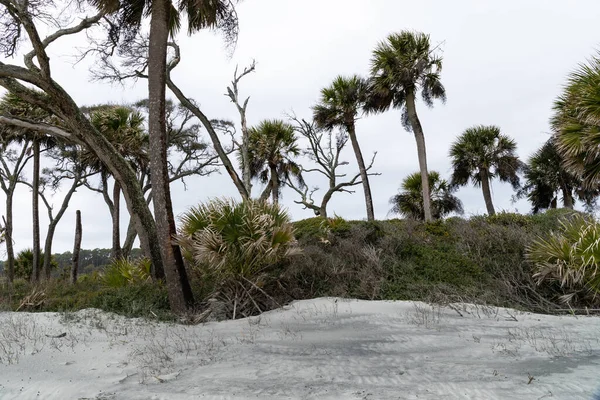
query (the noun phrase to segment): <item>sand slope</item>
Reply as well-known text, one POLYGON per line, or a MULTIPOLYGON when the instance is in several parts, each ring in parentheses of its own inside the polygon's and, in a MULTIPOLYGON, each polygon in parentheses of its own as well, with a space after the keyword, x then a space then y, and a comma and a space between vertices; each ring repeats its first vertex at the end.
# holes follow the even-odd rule
POLYGON ((249 319, 192 326, 162 324, 136 319, 128 319, 96 310, 88 310, 67 314, 0 313, 0 399, 370 399, 589 399, 600 384, 600 317, 559 317, 520 313, 513 310, 460 305, 441 307, 409 302, 378 302, 323 298, 297 302, 282 309, 249 319))

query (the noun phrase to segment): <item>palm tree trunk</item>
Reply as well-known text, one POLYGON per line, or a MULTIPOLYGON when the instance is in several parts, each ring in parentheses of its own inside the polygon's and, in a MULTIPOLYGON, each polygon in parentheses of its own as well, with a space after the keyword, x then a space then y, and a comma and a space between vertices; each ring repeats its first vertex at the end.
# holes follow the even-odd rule
POLYGON ((4 222, 5 226, 5 240, 7 256, 6 267, 6 272, 9 283, 12 283, 14 279, 15 258, 12 234, 13 234, 13 204, 14 186, 12 183, 9 190, 6 194, 6 218, 4 222))
POLYGON ((122 251, 120 241, 120 198, 121 194, 120 187, 119 183, 115 180, 113 188, 113 197, 112 204, 113 202, 112 223, 113 228, 112 231, 112 251, 111 257, 114 259, 118 259, 122 258, 122 251))
POLYGON ((566 187, 562 187, 563 200, 563 204, 564 208, 569 209, 573 209, 574 207, 574 200, 570 190, 569 191, 566 187))
POLYGON ((76 210, 76 226, 73 252, 71 272, 70 279, 71 284, 75 284, 77 281, 78 272, 79 264, 79 258, 81 246, 82 236, 82 231, 81 214, 80 210, 76 210))
POLYGON ((270 170, 271 186, 271 190, 272 200, 273 204, 278 205, 279 201, 279 178, 277 170, 277 167, 274 165, 269 165, 270 170))
POLYGON ((33 168, 32 191, 32 199, 33 243, 32 250, 33 254, 32 263, 32 274, 31 276, 32 282, 39 282, 40 278, 41 266, 40 260, 41 256, 40 245, 40 231, 39 208, 39 195, 40 161, 40 145, 39 140, 34 139, 32 144, 33 150, 33 168))
POLYGON ((374 221, 374 212, 373 203, 370 185, 366 168, 361 150, 356 136, 354 119, 346 121, 346 125, 347 129, 357 161, 362 182, 366 206, 368 221, 374 221))
POLYGON ((176 229, 171 200, 167 162, 166 116, 165 105, 167 43, 169 38, 169 24, 170 3, 166 0, 155 0, 152 4, 152 9, 150 25, 148 68, 149 96, 149 134, 151 181, 153 192, 153 201, 157 230, 167 283, 167 288, 171 309, 177 313, 185 313, 193 303, 193 295, 184 265, 180 248, 172 240, 176 233, 176 229))
POLYGON ((432 222, 431 204, 428 169, 427 164, 426 147, 424 135, 422 127, 416 111, 415 98, 414 90, 408 90, 406 97, 406 108, 409 120, 416 140, 418 155, 422 184, 422 191, 423 201, 424 217, 426 222, 432 222))
POLYGON ((490 183, 488 170, 485 168, 480 168, 480 175, 483 194, 488 214, 489 216, 495 215, 495 210, 493 205, 490 187, 490 183))

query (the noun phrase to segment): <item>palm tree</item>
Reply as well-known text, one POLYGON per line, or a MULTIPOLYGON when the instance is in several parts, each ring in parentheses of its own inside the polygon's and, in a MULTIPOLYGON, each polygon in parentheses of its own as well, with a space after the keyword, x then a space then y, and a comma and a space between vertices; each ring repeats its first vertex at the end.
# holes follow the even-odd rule
POLYGON ((593 207, 598 194, 598 190, 585 190, 580 179, 565 168, 562 157, 557 148, 555 138, 551 138, 530 157, 524 169, 525 184, 517 193, 516 198, 526 197, 532 205, 532 213, 537 213, 544 209, 557 208, 559 197, 562 196, 563 208, 573 209, 575 195, 589 208, 593 207))
POLYGON ((600 180, 600 97, 598 89, 600 85, 600 57, 591 57, 587 64, 580 65, 578 69, 571 73, 562 94, 556 100, 554 106, 554 114, 551 120, 551 124, 555 134, 558 149, 563 157, 566 168, 578 177, 582 179, 583 187, 587 189, 596 189, 600 180))
POLYGON ((271 194, 273 204, 278 204, 281 187, 281 183, 292 177, 296 179, 300 185, 304 185, 301 175, 301 167, 291 159, 300 155, 300 150, 297 145, 294 127, 290 124, 280 120, 266 120, 249 129, 249 156, 251 163, 251 173, 254 178, 259 178, 262 182, 267 184, 267 188, 263 193, 262 200, 271 194))
POLYGON ((422 185, 425 221, 430 221, 432 217, 430 200, 425 139, 422 127, 416 109, 416 97, 419 90, 423 101, 428 107, 433 107, 433 100, 438 99, 445 103, 446 97, 446 91, 440 80, 440 75, 442 67, 442 58, 436 55, 431 47, 429 35, 421 33, 408 31, 402 31, 401 33, 388 36, 387 40, 379 43, 373 52, 371 72, 369 100, 366 105, 365 109, 370 112, 383 112, 393 108, 402 110, 402 123, 406 130, 413 132, 416 140, 422 185))
POLYGON ((523 167, 516 154, 516 142, 508 136, 501 134, 500 128, 496 126, 486 126, 480 125, 468 129, 452 144, 450 152, 453 168, 453 173, 450 185, 457 187, 466 185, 470 181, 476 186, 481 186, 488 214, 495 215, 490 188, 490 181, 496 177, 503 182, 509 182, 516 190, 520 186, 518 173, 523 167))
MULTIPOLYGON (((402 192, 394 196, 390 200, 391 207, 390 213, 400 214, 408 218, 423 220, 425 219, 422 194, 422 184, 420 172, 416 172, 406 177, 402 182, 401 187, 402 192)), ((447 181, 441 178, 438 172, 432 170, 429 174, 429 183, 431 190, 431 202, 432 215, 434 219, 440 219, 452 213, 463 214, 463 209, 462 202, 453 193, 454 189, 449 185, 447 181)))
MULTIPOLYGON (((144 119, 140 112, 122 106, 102 105, 88 108, 92 124, 98 131, 102 133, 124 158, 129 161, 134 171, 144 167, 148 163, 147 144, 148 138, 143 125, 144 119)), ((109 170, 91 151, 84 151, 81 157, 82 163, 92 171, 100 172, 102 187, 101 191, 108 206, 112 219, 112 258, 117 259, 122 257, 122 253, 120 237, 120 206, 121 188, 116 179, 113 186, 112 201, 108 193, 108 182, 109 170)))
POLYGON ((115 14, 118 21, 116 25, 130 38, 138 33, 146 16, 150 14, 150 24, 148 58, 149 115, 148 122, 150 146, 150 163, 154 210, 158 238, 161 243, 161 253, 167 279, 167 285, 171 306, 175 311, 183 312, 193 304, 193 296, 179 246, 171 240, 177 233, 173 212, 168 173, 167 156, 166 111, 166 85, 167 51, 169 38, 174 36, 181 27, 182 13, 187 18, 189 35, 205 28, 215 28, 223 31, 228 41, 235 42, 238 31, 238 20, 232 0, 179 0, 176 5, 170 0, 128 0, 121 2, 114 0, 92 0, 92 4, 104 11, 115 14))
POLYGON ((335 128, 342 128, 347 132, 352 144, 359 168, 364 192, 368 220, 373 222, 374 216, 373 201, 366 167, 356 135, 355 122, 359 111, 365 103, 367 92, 367 84, 365 80, 356 75, 349 77, 338 76, 329 87, 325 88, 321 91, 321 96, 320 103, 313 107, 314 119, 318 127, 331 131, 335 128))

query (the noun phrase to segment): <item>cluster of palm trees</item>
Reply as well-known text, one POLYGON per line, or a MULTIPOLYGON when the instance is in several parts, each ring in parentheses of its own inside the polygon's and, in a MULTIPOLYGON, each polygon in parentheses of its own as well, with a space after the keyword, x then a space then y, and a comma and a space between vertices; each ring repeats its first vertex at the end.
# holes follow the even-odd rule
MULTIPOLYGON (((171 240, 177 234, 168 185, 175 179, 168 157, 172 142, 168 127, 166 91, 168 87, 191 115, 199 119, 209 133, 214 149, 245 200, 251 196, 249 180, 253 177, 267 183, 259 198, 278 202, 281 188, 293 180, 303 187, 302 167, 292 159, 301 152, 295 139, 299 128, 279 120, 269 120, 247 130, 242 116, 243 144, 241 154, 244 173, 240 179, 219 142, 216 123, 205 116, 194 101, 186 97, 173 81, 170 74, 182 58, 174 39, 185 19, 190 34, 204 28, 216 29, 224 33, 226 43, 235 43, 238 31, 235 1, 141 0, 93 0, 97 13, 66 29, 60 29, 43 39, 36 25, 36 16, 43 12, 41 3, 7 0, 3 19, 4 54, 15 55, 21 42, 28 41, 30 50, 20 64, 0 63, 0 85, 26 105, 25 114, 17 109, 0 116, 4 128, 27 131, 30 145, 15 153, 4 147, 17 169, 4 168, 3 190, 9 193, 19 181, 24 159, 32 157, 36 166, 32 184, 34 217, 37 212, 40 152, 51 145, 40 143, 42 139, 62 140, 91 154, 98 162, 96 169, 90 164, 86 171, 109 174, 114 181, 112 199, 113 209, 121 193, 130 212, 132 230, 137 233, 145 253, 152 261, 154 279, 165 277, 173 311, 183 312, 194 303, 179 246, 171 240), (97 120, 80 108, 52 76, 47 47, 59 39, 99 25, 108 28, 107 47, 89 50, 105 59, 117 54, 125 60, 121 67, 132 73, 119 75, 117 79, 143 78, 148 80, 148 134, 144 138, 145 154, 134 162, 111 141, 110 133, 118 123, 135 123, 135 116, 127 113, 97 120), (140 31, 147 16, 149 20, 149 35, 146 39, 140 31), (142 170, 134 169, 135 162, 145 166, 142 170)), ((600 159, 596 94, 600 84, 599 61, 595 59, 572 75, 567 88, 557 102, 553 127, 556 133, 551 143, 560 158, 559 162, 551 165, 543 157, 526 167, 515 157, 515 143, 494 127, 475 127, 466 131, 451 148, 454 173, 449 183, 428 171, 424 131, 417 113, 417 97, 430 108, 436 100, 446 101, 446 92, 441 82, 442 60, 427 34, 407 31, 389 36, 374 48, 369 77, 338 77, 324 90, 313 110, 313 124, 325 133, 340 128, 350 141, 356 157, 365 198, 368 219, 375 219, 368 170, 358 143, 356 120, 360 115, 384 112, 393 109, 400 110, 402 125, 415 136, 419 162, 420 186, 416 176, 405 187, 420 191, 420 204, 413 208, 426 222, 443 215, 452 203, 459 204, 443 194, 469 182, 481 185, 489 214, 494 212, 489 188, 491 179, 497 178, 519 186, 518 172, 523 170, 527 181, 520 194, 536 201, 537 209, 554 206, 561 192, 566 206, 572 206, 575 197, 591 202, 600 172, 600 159), (559 166, 564 173, 546 173, 553 165, 559 166)), ((34 258, 39 266, 39 229, 34 225, 34 258)), ((242 115, 246 104, 238 101, 236 87, 231 96, 242 115)), ((336 190, 358 182, 335 183, 334 171, 331 185, 336 190)), ((79 171, 72 178, 85 183, 85 172, 79 171)), ((337 155, 331 157, 330 172, 338 165, 337 155)), ((7 239, 12 232, 12 221, 4 226, 7 239)), ((50 220, 59 218, 60 212, 54 216, 49 206, 50 220)), ((105 195, 107 186, 103 182, 100 191, 105 195)), ((108 74, 119 72, 117 67, 109 69, 108 74)), ((344 135, 337 142, 345 144, 344 135)), ((113 213, 113 221, 120 219, 113 213)))

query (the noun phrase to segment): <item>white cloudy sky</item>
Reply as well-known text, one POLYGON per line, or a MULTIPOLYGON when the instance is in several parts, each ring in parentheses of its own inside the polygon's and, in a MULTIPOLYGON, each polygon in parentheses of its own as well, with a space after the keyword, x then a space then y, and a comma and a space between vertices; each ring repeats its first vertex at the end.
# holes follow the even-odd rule
MULTIPOLYGON (((180 38, 183 60, 173 77, 184 92, 198 101, 208 117, 238 120, 236 110, 223 94, 237 63, 242 67, 256 58, 258 71, 241 82, 241 93, 251 97, 247 118, 252 125, 265 118, 280 118, 293 109, 299 117, 308 118, 321 88, 329 84, 336 75, 367 74, 372 48, 390 33, 406 29, 430 33, 433 44, 441 44, 444 59, 443 82, 447 89, 448 101, 429 110, 419 103, 418 110, 425 131, 430 168, 448 177, 451 169, 447 154, 451 142, 467 127, 477 124, 497 124, 518 142, 520 156, 525 158, 546 140, 551 106, 569 71, 592 54, 600 43, 597 25, 600 3, 594 0, 565 1, 561 0, 453 0, 404 1, 398 0, 246 0, 239 5, 240 33, 238 46, 232 57, 228 59, 219 36, 208 32, 180 38)), ((401 127, 399 111, 391 111, 385 114, 363 118, 358 122, 358 134, 365 156, 378 152, 375 170, 383 175, 371 178, 376 217, 387 218, 389 198, 396 193, 401 179, 418 168, 414 138, 401 127)), ((71 65, 72 46, 84 46, 84 38, 52 47, 54 76, 81 105, 108 102, 130 102, 146 96, 146 81, 124 88, 90 82, 86 63, 71 65)), ((81 189, 74 197, 71 208, 57 229, 54 251, 66 251, 72 248, 75 209, 81 209, 84 223, 83 248, 110 247, 110 215, 100 196, 81 189)), ((235 187, 225 175, 189 180, 187 192, 178 184, 172 189, 176 215, 205 199, 217 196, 236 196, 235 187)), ((15 245, 19 249, 31 246, 30 192, 23 187, 17 194, 15 213, 15 245)), ((341 194, 333 198, 330 211, 349 219, 361 219, 366 215, 361 190, 352 195, 341 194)), ((523 202, 511 204, 511 187, 494 182, 494 201, 497 209, 525 212, 530 208, 523 202)), ((483 213, 485 209, 480 189, 464 188, 458 192, 468 214, 483 213)), ((292 202, 296 195, 287 189, 282 200, 296 220, 313 215, 292 202)), ((353 155, 348 151, 344 158, 351 162, 350 173, 356 169, 353 155)), ((58 192, 56 203, 62 198, 58 192)))

